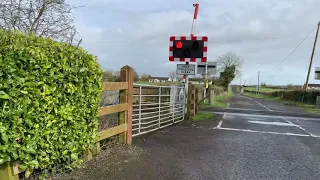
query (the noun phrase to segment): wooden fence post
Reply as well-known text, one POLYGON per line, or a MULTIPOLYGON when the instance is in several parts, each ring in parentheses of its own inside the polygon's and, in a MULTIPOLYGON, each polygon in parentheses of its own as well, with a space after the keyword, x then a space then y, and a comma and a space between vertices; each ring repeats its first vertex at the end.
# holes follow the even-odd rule
POLYGON ((195 88, 195 99, 194 106, 195 112, 194 110, 194 115, 196 115, 198 111, 198 104, 199 100, 198 97, 199 89, 197 88, 195 88))
POLYGON ((209 89, 209 99, 210 105, 214 105, 214 89, 209 89))
POLYGON ((19 176, 18 175, 14 175, 13 169, 11 163, 6 163, 2 165, 0 165, 0 179, 3 180, 19 180, 19 176))
POLYGON ((194 85, 190 84, 189 89, 189 106, 188 104, 189 112, 189 117, 191 117, 195 115, 195 106, 196 106, 195 102, 196 98, 195 95, 196 97, 195 89, 194 85))
POLYGON ((128 111, 122 112, 120 112, 119 119, 119 124, 127 123, 128 127, 126 132, 121 134, 119 139, 120 143, 129 144, 133 143, 132 142, 132 119, 133 91, 133 87, 134 77, 133 70, 130 66, 126 65, 127 66, 122 67, 120 73, 120 81, 123 82, 128 82, 128 89, 126 90, 120 90, 120 94, 119 101, 120 99, 120 104, 124 103, 128 103, 128 111))

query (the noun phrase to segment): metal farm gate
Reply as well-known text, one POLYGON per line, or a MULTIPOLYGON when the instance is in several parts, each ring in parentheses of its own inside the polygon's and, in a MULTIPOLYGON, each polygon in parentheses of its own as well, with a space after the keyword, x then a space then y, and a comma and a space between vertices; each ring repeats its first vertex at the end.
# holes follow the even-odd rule
POLYGON ((171 125, 180 122, 184 120, 185 108, 185 90, 183 85, 160 86, 139 84, 134 84, 133 97, 132 123, 132 136, 136 136, 148 133, 171 125))

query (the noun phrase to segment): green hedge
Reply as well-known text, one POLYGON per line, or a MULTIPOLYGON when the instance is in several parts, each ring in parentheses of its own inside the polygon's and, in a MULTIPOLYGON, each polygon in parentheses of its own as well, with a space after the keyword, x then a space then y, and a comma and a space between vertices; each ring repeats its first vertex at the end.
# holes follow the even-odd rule
POLYGON ((219 95, 225 92, 224 88, 220 86, 212 85, 211 86, 210 84, 209 89, 213 89, 214 90, 214 94, 217 95, 219 95))
MULTIPOLYGON (((310 104, 315 105, 316 103, 317 96, 320 96, 320 91, 311 91, 297 90, 294 90, 290 91, 285 91, 267 92, 260 92, 260 94, 262 94, 275 97, 279 97, 282 99, 290 101, 301 102, 308 104, 310 104)), ((255 93, 255 91, 250 91, 246 90, 243 92, 255 93)))
POLYGON ((97 136, 98 121, 97 114, 99 104, 102 85, 102 72, 94 56, 89 54, 81 48, 77 48, 71 45, 56 42, 50 39, 35 37, 37 36, 27 36, 20 33, 0 30, 0 143, 0 165, 10 161, 21 160, 24 164, 19 167, 23 170, 26 170, 26 174, 30 174, 33 169, 46 169, 51 167, 57 163, 65 164, 67 168, 73 168, 81 163, 80 157, 83 152, 89 148, 95 143, 97 136))

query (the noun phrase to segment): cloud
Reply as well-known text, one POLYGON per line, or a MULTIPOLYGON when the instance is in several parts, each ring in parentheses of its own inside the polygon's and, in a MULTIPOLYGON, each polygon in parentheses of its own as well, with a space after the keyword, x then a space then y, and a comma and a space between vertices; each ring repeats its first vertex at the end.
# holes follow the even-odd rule
MULTIPOLYGON (((196 30, 196 35, 205 35, 209 37, 209 48, 208 57, 210 61, 215 61, 218 56, 230 51, 237 53, 245 60, 242 79, 247 81, 257 79, 257 71, 261 71, 261 81, 270 84, 301 84, 305 79, 314 39, 315 32, 285 61, 273 70, 269 71, 284 59, 318 23, 320 12, 317 8, 320 4, 320 0, 254 0, 236 0, 232 1, 218 0, 199 0, 200 7, 196 30)), ((85 7, 76 10, 75 14, 77 27, 83 40, 82 46, 91 53, 98 56, 99 62, 103 68, 118 69, 127 64, 135 68, 139 74, 146 73, 156 76, 165 76, 176 67, 176 63, 168 62, 168 53, 169 35, 190 35, 193 13, 192 0, 178 0, 174 1, 164 0, 155 0, 151 1, 143 0, 130 1, 124 0, 113 1, 109 0, 101 0, 83 1, 67 0, 69 4, 85 5, 85 7)), ((320 53, 315 54, 313 68, 320 65, 320 53)), ((313 79, 313 73, 311 73, 311 82, 318 82, 313 79)), ((316 51, 320 50, 319 45, 316 51)))

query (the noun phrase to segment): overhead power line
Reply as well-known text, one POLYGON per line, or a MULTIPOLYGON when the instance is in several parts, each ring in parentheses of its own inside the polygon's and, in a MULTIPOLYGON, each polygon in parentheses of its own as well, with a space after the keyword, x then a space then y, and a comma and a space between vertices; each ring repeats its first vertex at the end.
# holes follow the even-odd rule
MULTIPOLYGON (((224 40, 212 41, 208 41, 208 43, 216 44, 225 43, 241 42, 262 41, 279 40, 297 39, 300 39, 305 37, 301 37, 297 36, 298 37, 286 37, 282 38, 278 37, 272 38, 265 38, 251 39, 247 39, 229 40, 224 40)), ((86 42, 89 43, 106 44, 124 44, 137 43, 137 41, 141 41, 138 43, 168 43, 168 41, 164 41, 158 42, 160 41, 155 41, 155 39, 149 39, 151 40, 145 39, 146 40, 140 39, 139 39, 135 41, 109 41, 91 42, 86 42)), ((210 40, 210 37, 209 38, 210 40)))
MULTIPOLYGON (((276 68, 291 56, 300 46, 310 35, 317 27, 316 25, 312 30, 313 31, 310 31, 304 39, 290 52, 282 61, 269 70, 266 71, 271 71, 275 69, 276 68)), ((266 72, 265 70, 264 72, 266 72)))

